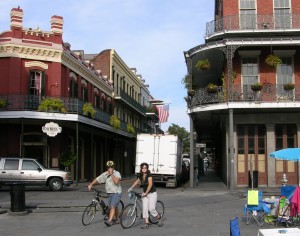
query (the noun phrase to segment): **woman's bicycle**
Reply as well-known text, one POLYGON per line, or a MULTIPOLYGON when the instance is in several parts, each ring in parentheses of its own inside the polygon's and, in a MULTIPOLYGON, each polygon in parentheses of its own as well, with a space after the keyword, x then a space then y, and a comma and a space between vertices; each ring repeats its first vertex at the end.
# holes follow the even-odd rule
MULTIPOLYGON (((98 211, 102 211, 102 215, 104 216, 104 220, 107 220, 108 218, 110 209, 109 208, 103 199, 108 197, 107 193, 102 191, 96 190, 98 189, 93 188, 93 189, 95 192, 95 194, 94 199, 93 199, 91 204, 86 207, 83 213, 82 218, 82 224, 86 226, 90 224, 94 219, 97 212, 98 211)), ((117 207, 120 213, 122 211, 124 207, 124 203, 120 200, 118 207, 117 207)))
MULTIPOLYGON (((141 214, 141 218, 143 218, 142 215, 142 198, 141 193, 136 192, 132 190, 128 193, 129 197, 129 199, 133 201, 132 202, 125 206, 125 207, 122 211, 120 217, 121 226, 126 229, 126 228, 130 228, 135 222, 138 216, 138 209, 140 210, 141 214)), ((156 208, 155 208, 159 214, 163 217, 165 209, 162 201, 158 200, 156 204, 156 208)), ((155 224, 159 223, 158 222, 157 218, 152 216, 149 212, 149 219, 150 223, 155 224)))

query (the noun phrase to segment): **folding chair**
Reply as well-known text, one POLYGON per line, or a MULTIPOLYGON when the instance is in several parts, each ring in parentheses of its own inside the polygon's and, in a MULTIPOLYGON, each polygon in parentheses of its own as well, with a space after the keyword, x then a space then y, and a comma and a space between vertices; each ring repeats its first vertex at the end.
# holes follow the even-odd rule
POLYGON ((238 217, 236 217, 230 220, 230 236, 240 236, 240 230, 238 221, 238 217))
POLYGON ((277 226, 284 224, 287 228, 288 227, 292 225, 292 221, 291 212, 292 204, 291 199, 295 191, 296 187, 294 186, 282 186, 281 188, 281 192, 279 200, 278 209, 278 218, 276 223, 276 227, 277 226))
POLYGON ((244 212, 246 215, 246 224, 248 224, 254 220, 260 227, 263 226, 264 222, 264 218, 265 214, 269 214, 270 212, 270 208, 263 202, 262 197, 262 191, 258 190, 248 190, 247 197, 247 203, 244 208, 244 212))

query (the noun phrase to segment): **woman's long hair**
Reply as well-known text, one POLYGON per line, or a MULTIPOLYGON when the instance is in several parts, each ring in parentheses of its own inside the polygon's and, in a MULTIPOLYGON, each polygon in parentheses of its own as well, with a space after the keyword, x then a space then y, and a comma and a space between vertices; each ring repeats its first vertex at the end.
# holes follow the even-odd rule
POLYGON ((151 173, 150 172, 148 163, 144 163, 146 162, 140 164, 140 176, 144 175, 143 174, 142 169, 143 166, 146 166, 147 170, 147 174, 151 173))

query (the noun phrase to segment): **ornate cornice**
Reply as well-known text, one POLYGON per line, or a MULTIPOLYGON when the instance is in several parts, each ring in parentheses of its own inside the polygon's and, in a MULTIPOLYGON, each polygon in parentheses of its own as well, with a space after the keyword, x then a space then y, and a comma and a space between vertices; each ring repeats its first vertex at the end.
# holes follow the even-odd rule
POLYGON ((19 45, 8 43, 10 44, 0 44, 0 57, 13 57, 24 58, 34 60, 60 62, 61 58, 62 50, 50 48, 40 47, 36 47, 23 45, 19 45))

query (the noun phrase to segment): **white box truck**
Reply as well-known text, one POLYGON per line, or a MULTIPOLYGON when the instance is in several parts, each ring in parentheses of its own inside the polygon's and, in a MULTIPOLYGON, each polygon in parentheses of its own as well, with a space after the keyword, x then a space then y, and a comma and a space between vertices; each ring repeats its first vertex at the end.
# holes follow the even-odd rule
POLYGON ((153 177, 154 182, 159 183, 165 183, 167 187, 177 187, 180 178, 182 166, 182 142, 180 138, 176 135, 164 134, 137 134, 136 164, 135 168, 135 172, 137 175, 140 171, 140 164, 144 162, 149 163, 149 169, 153 177))

